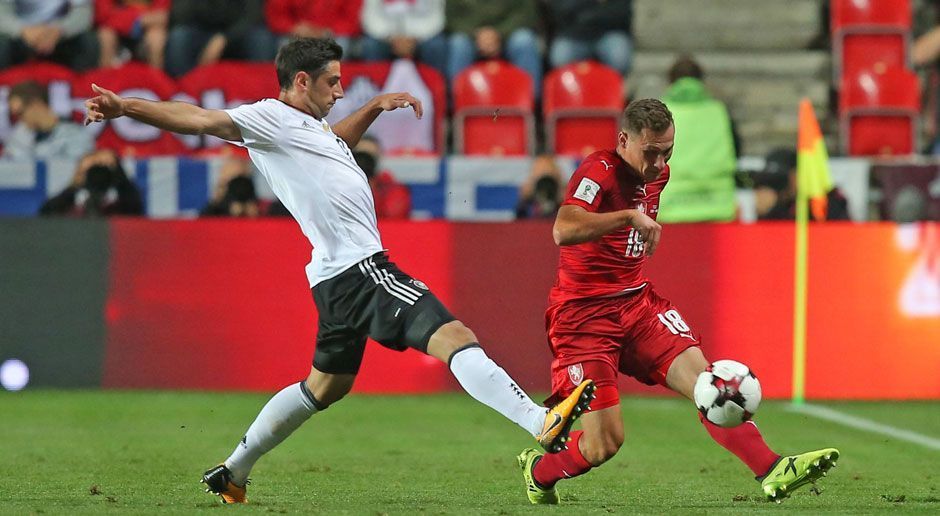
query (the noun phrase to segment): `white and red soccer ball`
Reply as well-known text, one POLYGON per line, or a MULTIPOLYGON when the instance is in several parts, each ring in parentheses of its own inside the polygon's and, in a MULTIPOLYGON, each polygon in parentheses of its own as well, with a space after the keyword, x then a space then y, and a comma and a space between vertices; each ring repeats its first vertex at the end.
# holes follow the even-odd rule
POLYGON ((720 360, 713 363, 698 376, 693 392, 695 405, 707 420, 721 427, 734 427, 750 419, 756 412, 761 400, 761 387, 759 381, 746 365, 732 360, 720 360))

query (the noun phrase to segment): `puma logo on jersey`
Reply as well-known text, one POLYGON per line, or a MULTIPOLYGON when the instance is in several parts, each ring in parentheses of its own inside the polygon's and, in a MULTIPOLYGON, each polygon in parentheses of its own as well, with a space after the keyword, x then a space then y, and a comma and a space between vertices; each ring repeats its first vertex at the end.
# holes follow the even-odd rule
POLYGON ((600 160, 600 162, 604 164, 605 168, 605 170, 610 170, 608 169, 613 168, 613 165, 608 164, 605 160, 600 160))

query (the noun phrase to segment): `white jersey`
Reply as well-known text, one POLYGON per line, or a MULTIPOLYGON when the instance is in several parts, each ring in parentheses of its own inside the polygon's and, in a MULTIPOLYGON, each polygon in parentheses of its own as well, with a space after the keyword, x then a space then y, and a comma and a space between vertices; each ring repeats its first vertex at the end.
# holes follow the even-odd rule
POLYGON ((311 286, 335 276, 365 258, 383 250, 377 227, 373 196, 366 175, 355 161, 349 148, 344 141, 333 133, 327 123, 275 99, 267 99, 226 110, 241 133, 242 141, 233 143, 247 148, 252 161, 268 181, 274 193, 296 220, 313 247, 311 261, 305 269, 311 286))

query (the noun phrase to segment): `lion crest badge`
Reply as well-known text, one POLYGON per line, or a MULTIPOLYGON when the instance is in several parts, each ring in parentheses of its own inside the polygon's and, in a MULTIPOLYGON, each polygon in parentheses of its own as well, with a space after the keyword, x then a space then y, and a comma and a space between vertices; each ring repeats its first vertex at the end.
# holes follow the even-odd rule
POLYGON ((580 385, 584 378, 582 365, 580 363, 576 364, 567 366, 567 371, 570 379, 575 386, 580 385))

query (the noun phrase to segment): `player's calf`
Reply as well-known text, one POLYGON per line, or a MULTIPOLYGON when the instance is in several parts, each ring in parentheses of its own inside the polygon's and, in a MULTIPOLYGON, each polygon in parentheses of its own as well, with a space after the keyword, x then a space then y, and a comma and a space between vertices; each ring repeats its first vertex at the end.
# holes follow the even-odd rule
POLYGON ((624 442, 624 438, 622 432, 619 436, 606 433, 596 436, 590 436, 586 434, 581 438, 581 451, 586 460, 594 466, 598 466, 608 461, 616 455, 624 442))
MULTIPOLYGON (((609 460, 616 455, 624 442, 624 429, 620 406, 616 404, 599 410, 593 410, 582 418, 583 434, 580 441, 580 450, 586 460, 594 466, 598 466, 609 460)), ((598 390, 602 391, 608 387, 604 386, 598 390)))

